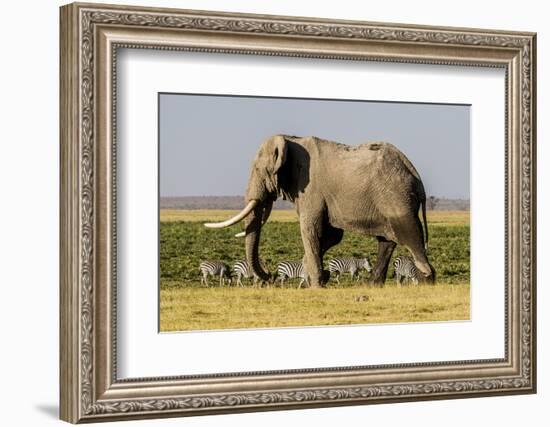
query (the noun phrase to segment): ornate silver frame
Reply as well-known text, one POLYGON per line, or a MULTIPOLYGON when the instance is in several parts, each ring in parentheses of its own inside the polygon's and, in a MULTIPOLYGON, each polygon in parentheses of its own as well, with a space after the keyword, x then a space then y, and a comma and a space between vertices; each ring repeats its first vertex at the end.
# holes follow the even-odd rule
POLYGON ((90 4, 73 4, 61 7, 60 133, 61 137, 60 353, 61 419, 74 423, 82 422, 375 403, 527 393, 536 391, 535 288, 536 207, 535 164, 535 34, 527 33, 298 18, 90 4), (116 310, 115 280, 116 262, 112 248, 116 248, 114 175, 116 163, 114 155, 116 64, 116 47, 147 48, 287 56, 501 67, 506 70, 506 202, 506 326, 505 358, 496 360, 479 360, 392 366, 345 367, 277 372, 259 372, 186 377, 118 380, 116 374, 116 342, 114 334, 116 310))

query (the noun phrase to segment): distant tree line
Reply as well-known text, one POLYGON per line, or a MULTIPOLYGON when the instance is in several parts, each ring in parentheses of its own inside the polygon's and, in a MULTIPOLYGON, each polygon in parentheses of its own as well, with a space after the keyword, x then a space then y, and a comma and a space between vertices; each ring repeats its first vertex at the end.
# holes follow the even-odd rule
POLYGON ((428 210, 461 210, 466 211, 470 209, 470 201, 467 199, 455 199, 441 198, 434 196, 429 196, 426 200, 426 206, 428 210))
POLYGON ((440 199, 434 196, 429 196, 426 201, 428 211, 429 210, 435 210, 435 209, 438 204, 440 200, 440 199))
MULTIPOLYGON (((184 197, 160 197, 160 208, 165 209, 227 209, 236 210, 241 209, 244 205, 244 196, 186 196, 184 197)), ((470 210, 470 201, 466 199, 451 199, 433 196, 428 196, 426 202, 426 206, 428 210, 470 210)), ((282 200, 277 200, 274 204, 273 209, 283 210, 294 208, 290 202, 282 200)))

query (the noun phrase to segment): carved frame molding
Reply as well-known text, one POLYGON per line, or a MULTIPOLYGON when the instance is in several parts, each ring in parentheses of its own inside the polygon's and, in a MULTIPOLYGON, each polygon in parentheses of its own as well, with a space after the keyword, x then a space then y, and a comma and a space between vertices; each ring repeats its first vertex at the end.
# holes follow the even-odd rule
POLYGON ((61 8, 61 242, 61 419, 74 422, 200 414, 489 395, 504 393, 533 393, 536 387, 535 246, 535 34, 467 29, 443 28, 315 19, 84 4, 71 4, 61 8), (507 222, 506 239, 508 243, 507 302, 506 357, 502 360, 457 362, 375 367, 361 367, 217 375, 192 378, 147 378, 120 382, 116 377, 116 288, 110 280, 116 277, 116 235, 114 231, 116 186, 112 185, 117 159, 113 149, 116 121, 116 49, 120 47, 185 50, 263 55, 277 55, 339 59, 504 67, 507 73, 507 222), (301 386, 284 386, 289 379, 301 386), (270 374, 275 379, 265 386, 270 374))

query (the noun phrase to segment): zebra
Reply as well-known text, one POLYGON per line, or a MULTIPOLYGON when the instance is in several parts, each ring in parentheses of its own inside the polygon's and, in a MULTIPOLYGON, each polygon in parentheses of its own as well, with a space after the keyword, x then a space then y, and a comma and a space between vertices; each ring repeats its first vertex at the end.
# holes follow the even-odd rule
POLYGON ((253 285, 256 286, 258 278, 259 277, 255 275, 251 265, 245 260, 241 260, 234 263, 233 267, 233 271, 236 277, 236 284, 243 287, 242 278, 249 279, 253 278, 253 285))
POLYGON ((309 284, 308 278, 304 266, 302 262, 288 261, 282 261, 277 266, 277 272, 280 280, 281 288, 284 284, 285 279, 301 278, 298 288, 300 288, 303 283, 309 284))
POLYGON ((204 283, 207 287, 209 286, 207 278, 209 275, 214 277, 219 275, 219 285, 221 286, 225 284, 225 280, 228 279, 228 284, 231 285, 231 273, 230 269, 228 265, 221 261, 204 261, 200 263, 199 270, 202 275, 201 280, 201 285, 204 283))
POLYGON ((404 279, 406 281, 412 281, 413 284, 418 285, 419 280, 418 280, 421 276, 421 272, 416 266, 413 259, 409 256, 400 255, 396 258, 393 264, 396 281, 399 287, 400 287, 404 279))
POLYGON ((340 284, 339 279, 341 274, 349 272, 351 275, 352 281, 357 273, 357 280, 359 280, 361 270, 366 270, 369 274, 372 270, 372 267, 368 258, 333 258, 329 260, 329 271, 331 275, 335 275, 336 280, 338 284, 340 284))

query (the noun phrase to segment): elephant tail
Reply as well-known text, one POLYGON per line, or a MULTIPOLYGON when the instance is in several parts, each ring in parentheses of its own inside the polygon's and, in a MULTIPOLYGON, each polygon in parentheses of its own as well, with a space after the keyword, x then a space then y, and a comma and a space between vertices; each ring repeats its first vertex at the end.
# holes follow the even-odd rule
POLYGON ((425 237, 425 241, 424 246, 426 251, 428 251, 428 240, 429 236, 428 233, 428 229, 426 213, 426 200, 425 195, 422 201, 421 200, 422 214, 423 222, 425 237))

